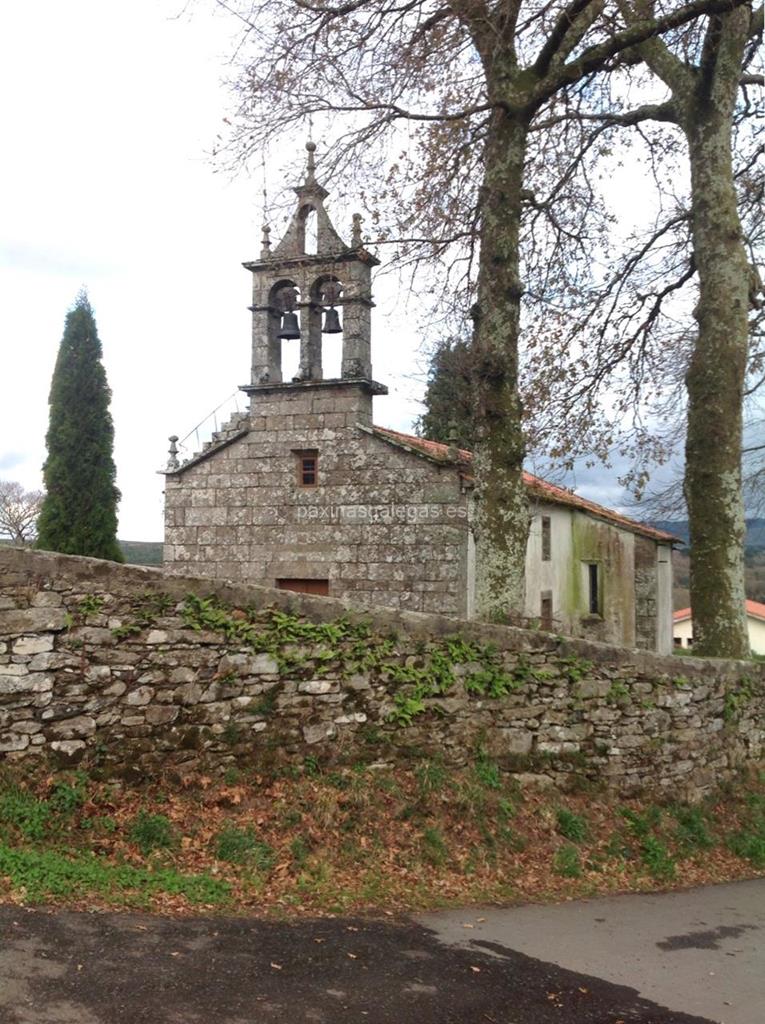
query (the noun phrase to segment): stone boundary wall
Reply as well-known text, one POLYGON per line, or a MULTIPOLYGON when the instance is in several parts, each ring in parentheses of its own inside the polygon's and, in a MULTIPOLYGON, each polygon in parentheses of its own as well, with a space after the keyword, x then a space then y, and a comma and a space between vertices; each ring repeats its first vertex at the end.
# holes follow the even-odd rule
POLYGON ((47 754, 63 765, 81 762, 130 777, 170 769, 180 773, 235 764, 257 766, 312 757, 329 762, 401 762, 416 756, 439 756, 448 764, 463 764, 484 752, 512 771, 564 786, 579 778, 627 795, 645 790, 692 800, 762 755, 765 714, 765 664, 667 657, 519 629, 396 610, 352 611, 344 601, 167 574, 160 570, 6 547, 0 549, 0 756, 14 761, 47 754))

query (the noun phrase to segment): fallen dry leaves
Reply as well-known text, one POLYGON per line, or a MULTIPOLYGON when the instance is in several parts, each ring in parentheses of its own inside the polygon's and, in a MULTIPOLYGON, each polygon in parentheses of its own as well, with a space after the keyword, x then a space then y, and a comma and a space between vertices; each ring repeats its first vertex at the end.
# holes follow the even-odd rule
MULTIPOLYGON (((95 851, 100 858, 141 866, 168 866, 185 875, 210 874, 230 882, 233 900, 224 910, 283 916, 355 912, 394 913, 432 907, 572 899, 619 892, 664 889, 669 883, 653 880, 639 861, 615 857, 608 847, 623 822, 618 808, 643 809, 641 801, 619 801, 589 794, 559 796, 535 790, 519 791, 509 778, 503 792, 478 787, 470 770, 446 773, 439 791, 424 791, 418 771, 356 769, 269 779, 257 773, 225 784, 209 776, 187 776, 180 785, 156 782, 137 788, 112 782, 88 782, 87 800, 69 823, 65 846, 95 851), (564 842, 556 829, 556 809, 562 806, 587 819, 588 839, 581 846, 582 872, 579 878, 563 878, 552 870, 554 855, 564 842), (216 859, 216 841, 222 829, 232 826, 253 836, 272 856, 267 868, 259 870, 251 863, 234 864, 216 859), (172 848, 145 857, 130 840, 131 825, 140 810, 168 817, 177 841, 172 848), (84 824, 107 816, 115 822, 109 833, 84 824)), ((693 886, 758 875, 720 841, 713 849, 678 861, 676 887, 693 886)), ((736 829, 743 803, 729 795, 710 808, 710 819, 720 836, 736 829)), ((199 909, 177 893, 156 893, 148 901, 151 908, 163 914, 199 913, 199 909)), ((56 781, 51 776, 26 781, 43 797, 56 781)), ((0 877, 0 900, 17 903, 19 895, 0 877)), ((87 905, 108 905, 108 900, 93 899, 87 905)))

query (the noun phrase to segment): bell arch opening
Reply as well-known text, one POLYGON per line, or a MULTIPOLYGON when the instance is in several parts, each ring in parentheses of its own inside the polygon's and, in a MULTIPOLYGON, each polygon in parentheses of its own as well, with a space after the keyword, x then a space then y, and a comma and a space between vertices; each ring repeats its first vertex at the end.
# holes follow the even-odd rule
POLYGON ((304 255, 316 255, 318 251, 318 218, 316 209, 313 205, 307 204, 299 210, 298 225, 298 247, 304 255))
POLYGON ((342 374, 343 346, 342 304, 343 284, 338 277, 331 273, 321 275, 315 279, 310 288, 311 309, 315 311, 321 346, 324 379, 339 379, 342 374))
POLYGON ((269 345, 277 366, 279 380, 290 380, 297 374, 300 363, 300 345, 301 333, 300 312, 301 294, 297 283, 286 278, 274 283, 269 292, 269 345))

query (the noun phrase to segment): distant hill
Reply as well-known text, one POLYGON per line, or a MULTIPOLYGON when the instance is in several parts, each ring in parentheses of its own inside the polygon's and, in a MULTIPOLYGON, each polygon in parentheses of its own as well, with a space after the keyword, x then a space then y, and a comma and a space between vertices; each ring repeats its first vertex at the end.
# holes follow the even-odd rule
POLYGON ((123 553, 126 563, 133 564, 155 566, 161 566, 163 559, 163 542, 137 542, 120 540, 118 542, 123 553))
MULTIPOLYGON (((758 601, 765 601, 765 519, 761 518, 747 519, 745 583, 747 598, 758 601)), ((686 547, 676 548, 673 555, 674 578, 673 601, 675 609, 688 607, 690 603, 689 590, 689 557, 688 544, 689 536, 687 520, 650 521, 655 528, 667 531, 682 540, 686 547)))
MULTIPOLYGON (((745 569, 745 582, 746 596, 750 599, 765 603, 765 548, 749 547, 747 551, 745 569)), ((674 609, 689 607, 690 602, 689 591, 689 576, 690 562, 688 548, 680 548, 673 552, 674 609)))
MULTIPOLYGON (((765 549, 765 519, 761 518, 747 519, 747 533, 745 541, 746 548, 755 551, 765 549)), ((687 547, 689 535, 687 520, 679 520, 655 521, 651 520, 648 524, 654 527, 671 533, 681 539, 687 547)))
MULTIPOLYGON (((132 564, 154 566, 161 566, 163 561, 163 542, 138 542, 117 540, 127 564, 132 564)), ((0 538, 0 545, 9 545, 13 542, 6 538, 0 538)))

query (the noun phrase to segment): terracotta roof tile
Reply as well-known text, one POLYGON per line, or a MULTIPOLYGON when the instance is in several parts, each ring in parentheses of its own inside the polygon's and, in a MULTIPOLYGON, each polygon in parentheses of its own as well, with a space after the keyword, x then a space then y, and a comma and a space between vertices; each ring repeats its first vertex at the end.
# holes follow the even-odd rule
MULTIPOLYGON (((524 471, 523 477, 528 490, 538 498, 577 509, 641 535, 666 543, 681 543, 680 539, 669 533, 651 527, 584 498, 565 488, 555 485, 524 471)), ((375 426, 371 429, 375 435, 399 446, 422 454, 439 463, 453 463, 468 479, 472 471, 473 453, 464 449, 458 449, 458 459, 454 464, 449 445, 406 434, 386 428, 375 426)))
MULTIPOLYGON (((765 621, 765 604, 747 599, 745 605, 747 615, 765 621)), ((691 618, 691 608, 684 608, 673 613, 673 622, 679 622, 684 621, 691 618)))

